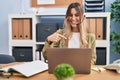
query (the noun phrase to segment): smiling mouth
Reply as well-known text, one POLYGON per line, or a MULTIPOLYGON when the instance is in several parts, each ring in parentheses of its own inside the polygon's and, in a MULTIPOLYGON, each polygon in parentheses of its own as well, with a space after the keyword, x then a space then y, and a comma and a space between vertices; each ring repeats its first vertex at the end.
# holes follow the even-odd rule
POLYGON ((71 24, 75 25, 79 23, 75 21, 73 21, 75 22, 71 21, 71 24))

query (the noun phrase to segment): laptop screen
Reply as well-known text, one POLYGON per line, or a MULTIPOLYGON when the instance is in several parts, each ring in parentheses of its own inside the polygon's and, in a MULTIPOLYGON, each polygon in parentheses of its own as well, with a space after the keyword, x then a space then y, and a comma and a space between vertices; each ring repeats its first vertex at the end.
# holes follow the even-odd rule
POLYGON ((48 59, 48 67, 49 67, 48 71, 49 73, 53 73, 54 70, 57 65, 62 63, 66 63, 71 65, 75 69, 76 73, 80 74, 81 73, 86 74, 90 73, 91 63, 91 57, 92 49, 88 48, 48 48, 46 51, 48 59))

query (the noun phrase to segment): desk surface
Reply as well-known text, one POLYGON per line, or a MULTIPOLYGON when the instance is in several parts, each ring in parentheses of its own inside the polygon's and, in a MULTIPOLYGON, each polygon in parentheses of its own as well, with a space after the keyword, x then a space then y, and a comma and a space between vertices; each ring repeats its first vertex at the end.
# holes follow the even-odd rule
MULTIPOLYGON (((74 80, 120 80, 120 74, 119 74, 114 71, 105 70, 101 72, 95 71, 96 70, 91 70, 91 73, 89 74, 77 74, 74 76, 74 80)), ((32 76, 28 78, 25 77, 21 75, 14 75, 9 78, 10 79, 0 77, 0 80, 57 80, 54 76, 53 74, 49 74, 48 71, 47 71, 40 73, 32 76)), ((10 64, 3 64, 5 65, 1 64, 0 65, 1 66, 3 67, 13 65, 14 63, 10 64)))

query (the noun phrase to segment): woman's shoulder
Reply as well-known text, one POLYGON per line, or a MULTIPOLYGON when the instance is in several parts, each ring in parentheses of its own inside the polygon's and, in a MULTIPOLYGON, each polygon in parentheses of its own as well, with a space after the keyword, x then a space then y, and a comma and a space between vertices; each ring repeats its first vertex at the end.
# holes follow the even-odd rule
POLYGON ((95 34, 93 33, 88 33, 87 36, 88 38, 95 39, 95 34))

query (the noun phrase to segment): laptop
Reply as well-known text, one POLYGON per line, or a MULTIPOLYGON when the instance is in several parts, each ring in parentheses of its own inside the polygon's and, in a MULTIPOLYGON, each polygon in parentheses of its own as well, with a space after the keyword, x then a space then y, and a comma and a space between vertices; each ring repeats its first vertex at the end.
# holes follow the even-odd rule
POLYGON ((49 73, 53 73, 53 72, 55 68, 58 64, 66 63, 72 65, 75 70, 76 74, 89 74, 91 70, 91 61, 92 49, 88 48, 48 48, 46 51, 47 56, 48 60, 48 71, 49 73))

